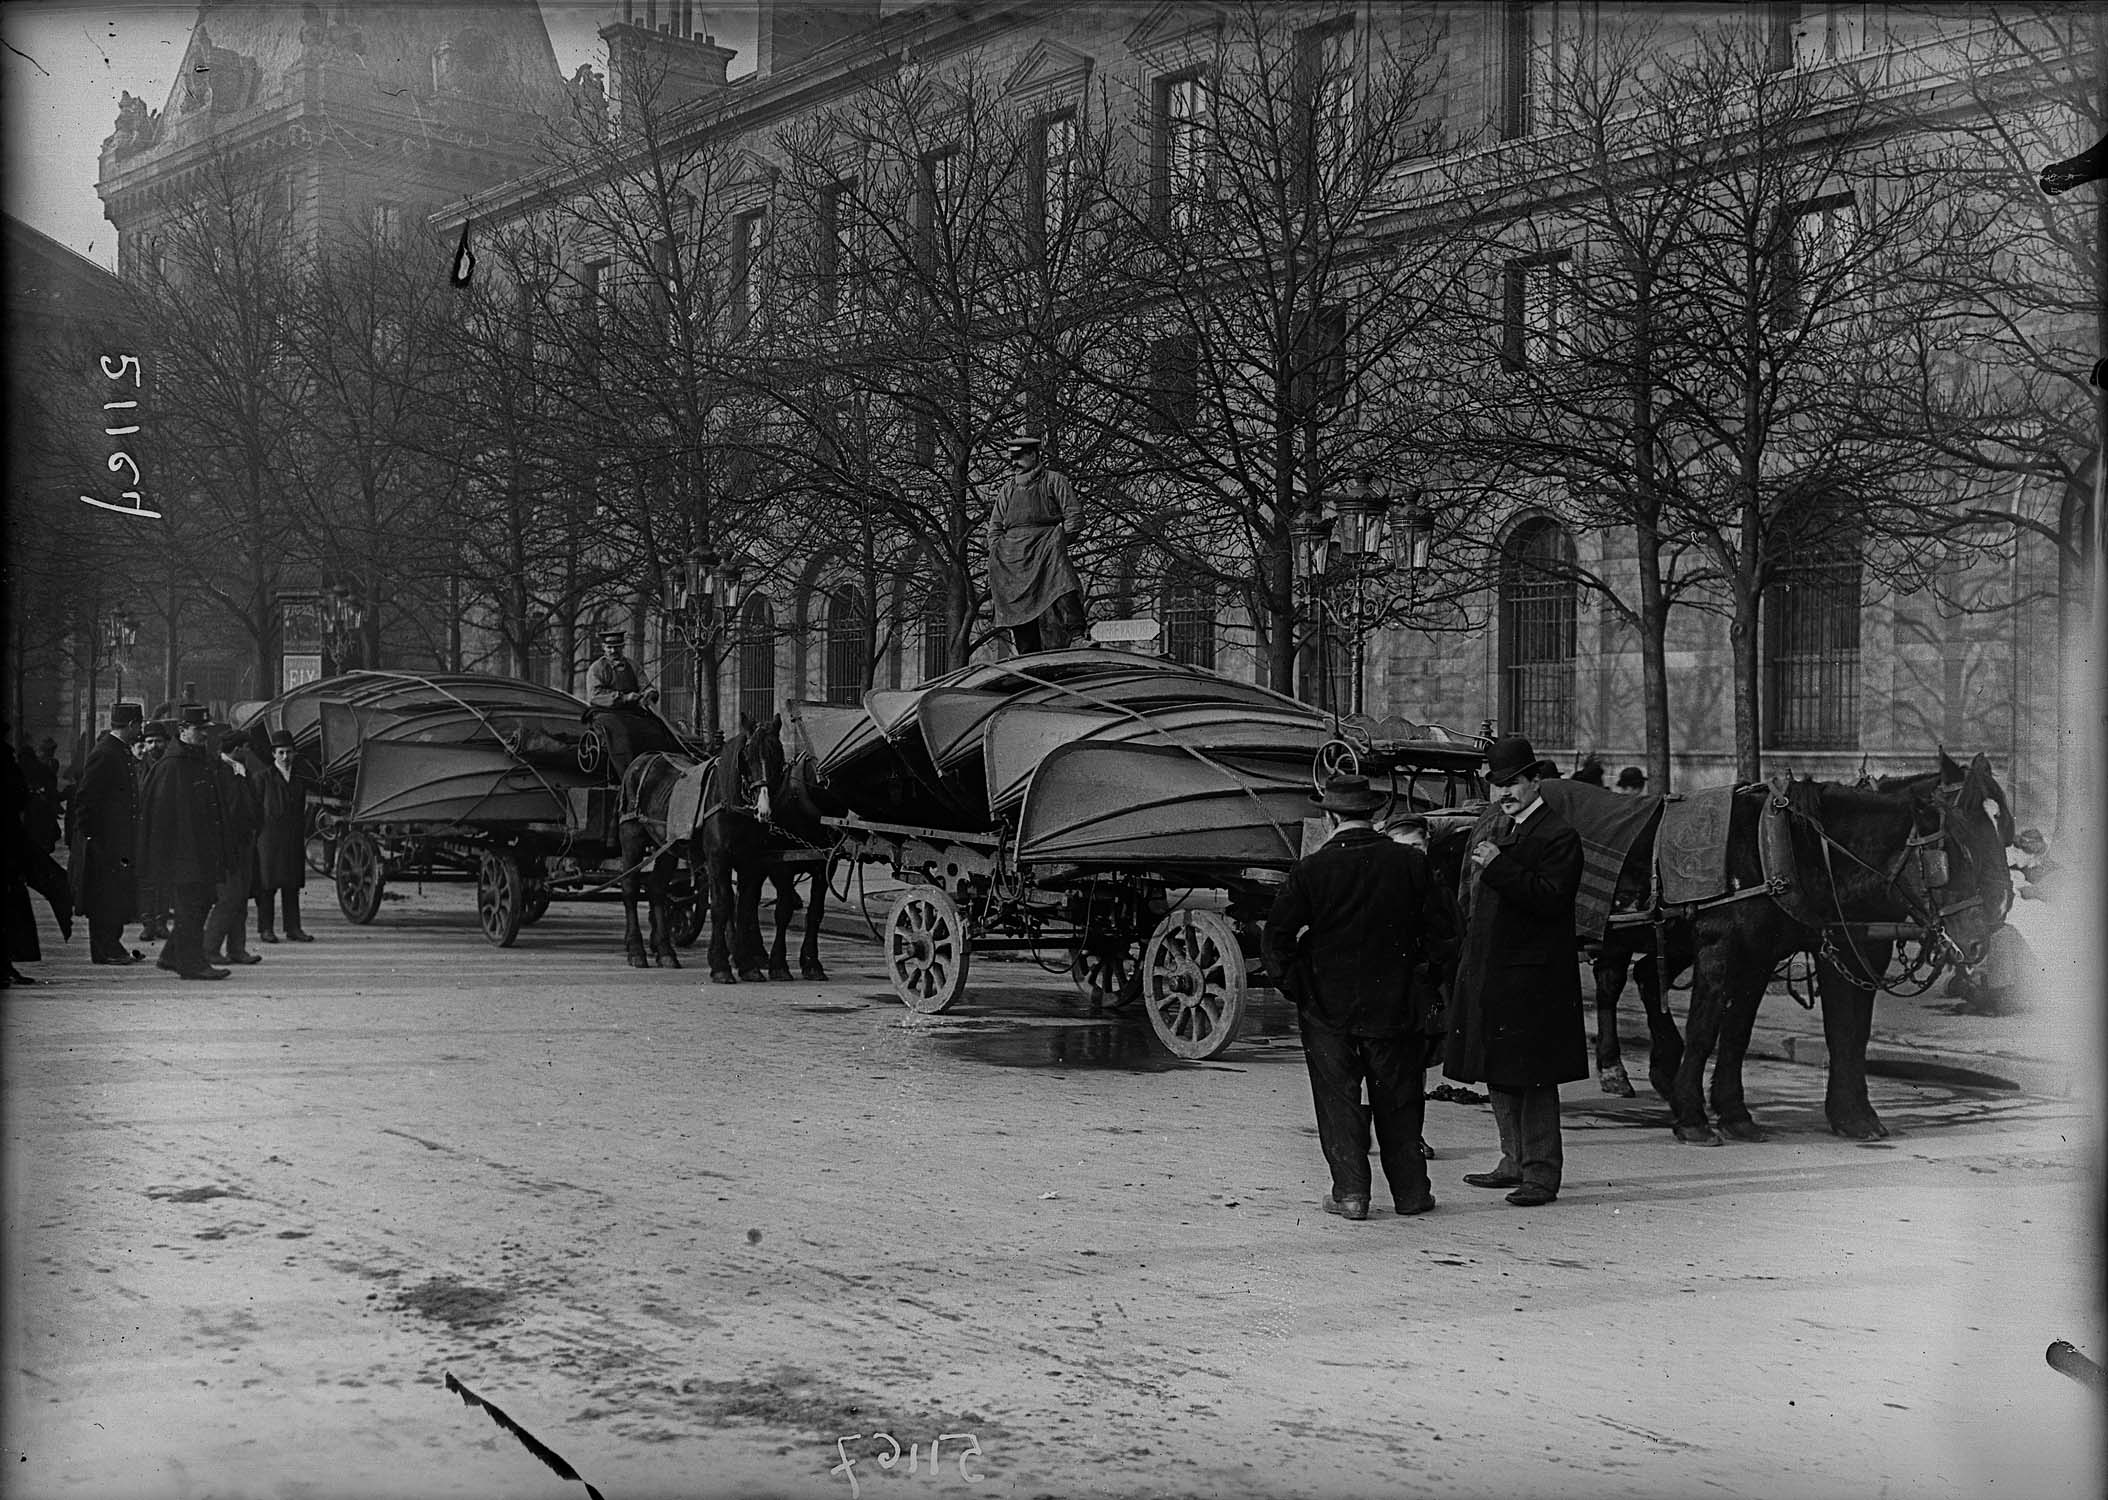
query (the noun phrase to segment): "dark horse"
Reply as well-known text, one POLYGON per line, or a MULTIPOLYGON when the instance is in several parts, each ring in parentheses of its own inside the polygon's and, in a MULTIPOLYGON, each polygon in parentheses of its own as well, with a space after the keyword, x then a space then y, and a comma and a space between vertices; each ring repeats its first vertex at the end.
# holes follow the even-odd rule
MULTIPOLYGON (((622 850, 625 868, 626 946, 632 966, 644 967, 645 946, 635 907, 640 893, 649 900, 651 956, 676 968, 668 883, 685 850, 690 868, 699 873, 697 899, 706 903, 712 929, 707 958, 713 983, 789 978, 785 930, 797 903, 793 872, 783 863, 786 852, 827 847, 827 832, 805 769, 787 764, 775 720, 757 729, 748 722, 709 760, 664 753, 639 757, 624 776, 622 850), (765 953, 758 918, 763 884, 773 879, 778 891, 778 925, 773 953, 765 953)), ((818 866, 799 965, 804 978, 826 979, 816 950, 827 884, 824 855, 818 866)))
MULTIPOLYGON (((1777 967, 1798 952, 1813 955, 1829 1061, 1825 1112, 1833 1132, 1860 1140, 1888 1134, 1867 1096, 1866 1060, 1875 992, 1890 965, 1899 928, 1927 928, 1936 951, 1965 965, 1979 962, 2012 901, 2004 847, 2011 830, 2006 801, 1986 758, 1980 755, 1966 771, 1944 756, 1939 772, 1866 788, 1805 781, 1778 790, 1765 784, 1737 789, 1730 818, 1726 869, 1737 891, 1756 893, 1767 886, 1760 831, 1767 803, 1783 797, 1783 830, 1793 869, 1791 890, 1670 913, 1664 923, 1612 927, 1598 971, 1598 1065, 1621 1070, 1614 1013, 1624 962, 1635 958, 1652 1044, 1649 1074, 1654 1089, 1670 1103, 1677 1139, 1712 1146, 1721 1142, 1707 1116, 1704 1068, 1718 1046, 1709 1100, 1721 1131, 1742 1141, 1767 1138, 1744 1099, 1741 1073, 1759 1005, 1777 967), (1695 969, 1686 1036, 1679 1034, 1663 1003, 1661 982, 1695 969)), ((1618 883, 1621 903, 1644 907, 1648 889, 1648 840, 1640 842, 1618 883)))

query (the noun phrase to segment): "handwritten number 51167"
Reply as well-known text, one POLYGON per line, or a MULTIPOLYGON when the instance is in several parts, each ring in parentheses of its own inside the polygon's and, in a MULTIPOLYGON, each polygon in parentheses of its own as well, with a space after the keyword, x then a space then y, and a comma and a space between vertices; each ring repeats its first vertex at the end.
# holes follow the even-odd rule
MULTIPOLYGON (((947 1441, 959 1441, 969 1445, 955 1454, 959 1476, 965 1482, 978 1483, 983 1476, 968 1473, 967 1462, 981 1454, 977 1436, 970 1433, 943 1433, 929 1443, 928 1477, 933 1481, 938 1474, 941 1445, 947 1441)), ((861 1440, 865 1435, 854 1434, 836 1439, 840 1462, 827 1472, 847 1477, 851 1487, 851 1500, 860 1500, 860 1487, 854 1472, 857 1459, 848 1452, 847 1443, 861 1440)), ((876 1463, 883 1470, 891 1470, 902 1461, 902 1447, 889 1433, 874 1433, 871 1438, 889 1445, 891 1452, 877 1455, 876 1463)), ((908 1474, 912 1476, 920 1472, 922 1445, 916 1442, 907 1449, 908 1474)))
MULTIPOLYGON (((159 518, 160 512, 143 507, 142 472, 136 460, 128 452, 118 451, 109 456, 105 466, 113 475, 129 471, 127 482, 133 487, 122 491, 122 498, 130 504, 118 504, 84 494, 79 499, 96 507, 149 518, 159 518)), ((103 402, 106 436, 123 437, 138 433, 142 429, 135 417, 115 414, 136 412, 141 403, 136 399, 103 402)), ((142 384, 143 366, 138 356, 128 354, 115 357, 103 355, 99 358, 103 376, 112 381, 121 381, 129 376, 136 392, 142 384)))

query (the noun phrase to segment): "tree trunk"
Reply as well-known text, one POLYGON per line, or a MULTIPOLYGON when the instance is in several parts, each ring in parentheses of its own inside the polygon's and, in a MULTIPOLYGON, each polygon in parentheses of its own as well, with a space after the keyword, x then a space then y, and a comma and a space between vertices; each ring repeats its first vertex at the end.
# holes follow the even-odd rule
POLYGON ((1760 695, 1757 609, 1759 596, 1753 591, 1738 590, 1729 632, 1734 676, 1734 739, 1737 781, 1745 783, 1760 780, 1760 695))
POLYGON ((1659 535, 1651 526, 1636 527, 1640 606, 1640 637, 1642 660, 1642 705, 1649 784, 1656 793, 1670 793, 1670 768, 1672 746, 1668 702, 1666 658, 1667 606, 1661 582, 1659 535))

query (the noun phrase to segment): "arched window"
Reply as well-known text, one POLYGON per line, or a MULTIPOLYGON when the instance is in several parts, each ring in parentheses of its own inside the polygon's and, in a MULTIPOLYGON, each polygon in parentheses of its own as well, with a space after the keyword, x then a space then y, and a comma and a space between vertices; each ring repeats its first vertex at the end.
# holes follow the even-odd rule
POLYGON ((777 711, 775 696, 775 622, 773 608, 767 597, 756 593, 742 606, 739 623, 738 670, 739 674, 739 712, 757 724, 766 723, 777 711))
POLYGON ((1848 749, 1859 745, 1860 637, 1862 594, 1861 532, 1856 522, 1827 506, 1811 514, 1791 540, 1760 600, 1764 649, 1764 741, 1778 749, 1848 749))
POLYGON ((1526 521, 1513 532, 1504 546, 1500 579, 1499 659, 1501 672, 1501 731, 1528 736, 1538 750, 1572 745, 1577 621, 1576 585, 1571 570, 1576 555, 1570 537, 1556 522, 1543 518, 1526 521))
POLYGON ((1213 670, 1215 665, 1216 646, 1214 593, 1208 583, 1190 572, 1183 570, 1172 575, 1166 586, 1162 611, 1164 652, 1172 661, 1213 670))
POLYGON ((825 701, 837 704, 854 705, 859 703, 866 686, 867 659, 863 603, 861 593, 851 585, 843 585, 828 593, 825 701))

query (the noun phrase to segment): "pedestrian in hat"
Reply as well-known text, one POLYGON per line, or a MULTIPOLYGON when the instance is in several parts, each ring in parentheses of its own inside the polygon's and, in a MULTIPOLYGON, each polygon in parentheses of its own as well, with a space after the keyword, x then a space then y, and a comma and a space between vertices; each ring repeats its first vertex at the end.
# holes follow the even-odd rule
POLYGON ((214 902, 205 921, 203 942, 208 964, 248 965, 261 962, 261 957, 247 948, 249 898, 256 859, 256 844, 262 816, 261 790, 241 755, 248 738, 243 732, 216 725, 208 736, 220 762, 216 768, 221 803, 226 823, 229 864, 216 890, 214 902))
POLYGON ((177 740, 149 772, 143 796, 140 864, 149 880, 164 891, 174 910, 169 934, 157 962, 185 979, 225 979, 230 971, 207 964, 204 949, 204 926, 215 894, 234 856, 229 820, 221 801, 218 761, 207 747, 209 713, 202 705, 182 707, 177 740))
POLYGON ((1471 1186, 1509 1189, 1507 1201, 1522 1208, 1552 1203, 1560 1190, 1563 1168, 1558 1085, 1589 1076, 1574 911, 1584 863, 1579 835, 1540 795, 1539 781, 1558 775, 1556 766, 1539 758, 1526 737, 1497 739, 1489 754, 1488 777, 1495 790, 1495 808, 1474 832, 1461 887, 1464 927, 1444 1069, 1451 1080, 1486 1083, 1503 1153, 1495 1170, 1464 1177, 1471 1186))
POLYGON ((4 942, 4 982, 8 985, 33 985, 39 981, 14 967, 18 963, 41 961, 43 952, 29 896, 32 889, 45 896, 63 937, 71 939, 73 906, 67 874, 51 856, 49 844, 30 834, 30 821, 37 815, 30 782, 16 756, 0 757, 0 830, 7 834, 0 842, 0 942, 4 942))
POLYGON ((637 667, 625 655, 626 631, 611 628, 597 635, 604 654, 593 662, 588 675, 590 712, 587 720, 602 732, 608 742, 611 773, 618 781, 634 756, 647 750, 666 747, 670 743, 664 727, 652 709, 660 697, 656 686, 646 686, 637 667))
POLYGON ((1448 902, 1423 855, 1379 833, 1371 821, 1388 799, 1361 777, 1334 777, 1317 800, 1334 830, 1324 845, 1294 866, 1275 901, 1262 934, 1264 957, 1280 988, 1296 1003, 1319 1135, 1332 1180, 1324 1210, 1352 1220, 1367 1219, 1370 1203, 1369 1137, 1371 1122, 1395 1209, 1402 1217, 1424 1213, 1435 1206, 1421 1149, 1426 989, 1414 983, 1417 970, 1448 935, 1448 902))
POLYGON ((143 713, 138 704, 120 703, 112 707, 109 731, 98 737, 87 756, 75 795, 69 866, 74 906, 88 918, 90 958, 96 964, 129 965, 142 957, 125 946, 123 927, 138 911, 136 848, 140 802, 133 749, 142 736, 143 713))
POLYGON ((1067 477, 1043 465, 1043 439, 1035 433, 1018 433, 1007 446, 1011 470, 992 498, 987 535, 989 581, 996 626, 1008 630, 1019 653, 1062 649, 1085 629, 1081 582, 1071 562, 1070 548, 1080 536, 1084 519, 1082 503, 1067 477))
POLYGON ((269 737, 273 763, 258 776, 262 797, 262 812, 258 845, 257 896, 259 939, 266 944, 280 941, 274 929, 274 907, 282 904, 287 941, 313 942, 301 923, 300 894, 305 884, 307 809, 310 780, 296 758, 294 737, 282 728, 269 737))
POLYGON ((1645 792, 1648 780, 1647 773, 1639 766, 1629 765, 1619 772, 1614 789, 1619 795, 1633 795, 1645 792))
MULTIPOLYGON (((152 719, 145 722, 137 749, 133 770, 135 784, 142 797, 146 778, 176 738, 176 726, 167 719, 152 719)), ((137 891, 137 913, 141 922, 139 939, 142 944, 166 941, 168 936, 170 903, 166 893, 156 890, 142 873, 137 891)))

